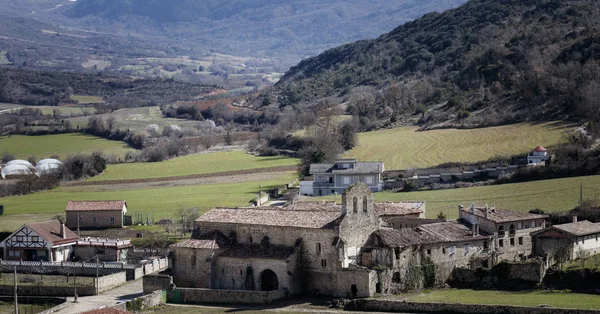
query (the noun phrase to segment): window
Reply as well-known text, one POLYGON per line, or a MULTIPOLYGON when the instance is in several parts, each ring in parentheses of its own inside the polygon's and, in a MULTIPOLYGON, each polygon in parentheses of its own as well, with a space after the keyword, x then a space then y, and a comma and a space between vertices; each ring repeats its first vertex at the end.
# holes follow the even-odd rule
POLYGON ((514 238, 510 238, 510 245, 512 246, 516 245, 515 244, 514 238))
POLYGON ((523 245, 523 237, 519 237, 518 240, 519 245, 523 245))
POLYGON ((321 243, 316 243, 316 254, 320 254, 321 252, 321 243))
POLYGON ((483 243, 483 247, 484 249, 488 249, 489 248, 489 244, 488 241, 484 241, 483 243))
POLYGON ((504 237, 504 226, 502 225, 501 224, 498 228, 498 236, 500 237, 504 237))
POLYGON ((366 213, 367 213, 367 197, 365 196, 363 196, 363 212, 366 213))
POLYGON ((523 224, 523 228, 527 229, 530 228, 530 223, 528 222, 526 222, 523 224))
POLYGON ((469 253, 471 248, 471 245, 469 244, 464 244, 464 251, 465 255, 469 253))
POLYGON ((395 256, 398 261, 400 258, 400 249, 398 248, 394 248, 395 256))
POLYGON ((20 257, 20 252, 21 254, 20 250, 9 250, 8 253, 9 253, 9 257, 20 257))
POLYGON ((253 243, 253 239, 251 235, 249 235, 249 243, 253 243))
POLYGON ((350 178, 349 176, 345 176, 341 179, 343 179, 343 184, 345 185, 349 185, 350 183, 350 178))
POLYGON ((504 245, 504 240, 500 239, 498 243, 499 247, 503 247, 504 245))
POLYGON ((444 246, 442 249, 442 253, 445 254, 446 254, 446 249, 444 246))
POLYGON ((456 247, 454 246, 450 246, 449 249, 449 253, 452 257, 455 253, 456 247))
POLYGON ((38 242, 39 240, 39 236, 32 236, 31 239, 32 242, 38 242))
POLYGON ((431 249, 427 249, 427 255, 431 255, 431 249))
POLYGON ((509 227, 509 234, 510 236, 514 236, 515 234, 515 225, 513 224, 512 223, 509 227))
POLYGON ((24 237, 22 236, 16 236, 16 241, 17 241, 21 242, 24 241, 24 237))
POLYGON ((586 243, 585 242, 585 237, 582 237, 582 244, 586 243))
POLYGON ((522 229, 522 225, 523 225, 520 221, 517 225, 517 229, 522 229))
POLYGON ((325 268, 327 265, 327 261, 326 259, 322 259, 321 262, 322 267, 325 268))
POLYGON ((369 185, 372 185, 373 183, 373 177, 371 176, 367 176, 365 179, 366 182, 365 183, 369 185))
POLYGON ((358 213, 358 200, 356 196, 353 199, 353 213, 358 213))
POLYGON ((92 223, 95 223, 93 224, 97 223, 97 218, 98 217, 94 216, 92 218, 92 223))
POLYGON ((110 223, 113 224, 115 223, 115 217, 112 217, 111 215, 110 219, 110 223))

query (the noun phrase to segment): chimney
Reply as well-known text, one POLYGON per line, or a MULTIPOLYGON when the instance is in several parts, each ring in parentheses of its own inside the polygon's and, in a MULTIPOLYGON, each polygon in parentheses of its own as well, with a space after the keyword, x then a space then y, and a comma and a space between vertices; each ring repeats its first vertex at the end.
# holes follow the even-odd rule
POLYGON ((489 208, 488 204, 485 204, 484 215, 485 218, 488 219, 489 212, 489 208))
POLYGON ((64 239, 66 239, 66 234, 65 225, 63 221, 62 220, 58 220, 60 221, 60 232, 59 236, 63 238, 64 239))
POLYGON ((575 216, 572 216, 572 222, 574 223, 578 222, 578 218, 575 214, 575 216))

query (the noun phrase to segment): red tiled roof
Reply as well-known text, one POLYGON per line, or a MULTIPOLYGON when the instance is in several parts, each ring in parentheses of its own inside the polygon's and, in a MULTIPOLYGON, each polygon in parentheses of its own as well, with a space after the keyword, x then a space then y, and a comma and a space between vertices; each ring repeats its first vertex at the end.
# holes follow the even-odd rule
POLYGON ((65 211, 121 211, 126 204, 125 200, 110 200, 108 201, 68 201, 66 207, 65 211))
POLYGON ((342 214, 341 211, 318 211, 298 210, 272 209, 265 209, 243 208, 236 209, 228 208, 215 208, 197 219, 196 222, 242 224, 292 227, 318 229, 331 227, 342 214))
POLYGON ((56 220, 46 221, 26 224, 27 227, 35 232, 53 245, 57 245, 72 242, 76 242, 79 238, 75 233, 65 226, 65 231, 66 237, 64 238, 60 236, 61 225, 60 221, 56 220))
MULTIPOLYGON (((505 209, 489 208, 488 217, 487 219, 496 223, 500 223, 518 221, 538 219, 544 219, 548 217, 547 215, 532 214, 530 213, 513 211, 505 209)), ((475 208, 475 216, 485 218, 485 208, 475 208)), ((472 209, 470 208, 461 208, 460 210, 467 213, 472 213, 472 209)))
POLYGON ((423 212, 420 208, 422 207, 423 203, 421 202, 383 202, 379 203, 374 203, 374 210, 377 215, 382 216, 404 215, 419 214, 423 212))
POLYGON ((533 150, 537 152, 547 151, 544 147, 540 146, 538 146, 533 150))

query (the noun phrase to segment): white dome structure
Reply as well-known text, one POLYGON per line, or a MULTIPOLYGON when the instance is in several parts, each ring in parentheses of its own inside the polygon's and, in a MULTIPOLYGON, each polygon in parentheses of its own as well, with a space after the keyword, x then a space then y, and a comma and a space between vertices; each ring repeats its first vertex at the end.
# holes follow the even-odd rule
POLYGON ((4 179, 8 176, 18 176, 31 175, 32 173, 29 167, 20 164, 16 164, 8 165, 9 164, 2 169, 1 174, 2 178, 4 179))
POLYGON ((60 170, 62 164, 63 163, 58 160, 54 159, 45 159, 37 163, 36 168, 36 174, 39 175, 47 173, 49 173, 60 170))
POLYGON ((12 160, 7 163, 6 164, 7 168, 8 166, 17 165, 22 165, 30 169, 34 169, 33 165, 29 162, 25 160, 24 160, 14 159, 16 160, 12 160))

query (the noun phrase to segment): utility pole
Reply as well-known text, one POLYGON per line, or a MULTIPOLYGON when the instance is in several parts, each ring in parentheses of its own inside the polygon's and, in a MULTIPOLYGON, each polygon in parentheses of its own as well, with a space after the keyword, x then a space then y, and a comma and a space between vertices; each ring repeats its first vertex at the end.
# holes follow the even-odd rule
POLYGON ((583 203, 583 183, 581 183, 580 186, 580 199, 579 206, 581 207, 583 203))
POLYGON ((17 285, 17 268, 15 265, 14 270, 14 312, 15 314, 19 314, 18 304, 17 285))
POLYGON ((99 293, 99 259, 97 253, 96 255, 96 295, 100 294, 99 293))

